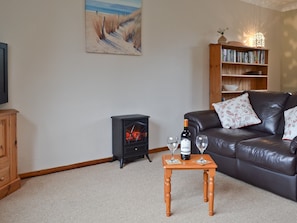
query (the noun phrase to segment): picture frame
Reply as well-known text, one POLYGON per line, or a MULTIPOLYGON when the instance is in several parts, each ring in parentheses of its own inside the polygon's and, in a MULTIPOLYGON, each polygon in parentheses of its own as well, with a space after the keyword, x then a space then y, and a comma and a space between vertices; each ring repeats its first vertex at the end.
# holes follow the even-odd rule
POLYGON ((141 27, 142 7, 142 0, 85 0, 85 16, 86 30, 85 28, 86 36, 86 52, 93 53, 113 54, 132 55, 142 55, 141 27))

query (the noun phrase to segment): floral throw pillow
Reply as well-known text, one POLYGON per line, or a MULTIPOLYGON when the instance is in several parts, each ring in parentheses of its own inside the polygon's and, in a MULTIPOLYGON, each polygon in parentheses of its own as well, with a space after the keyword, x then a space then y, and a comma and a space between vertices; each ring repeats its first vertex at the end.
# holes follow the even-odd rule
POLYGON ((285 111, 284 114, 285 124, 284 129, 284 133, 282 139, 290 140, 294 140, 292 139, 297 136, 297 106, 295 107, 294 107, 285 111))
POLYGON ((256 114, 251 105, 249 100, 248 93, 244 93, 243 95, 221 102, 211 104, 214 106, 215 110, 218 115, 223 128, 239 128, 243 127, 257 124, 261 123, 261 121, 256 114))

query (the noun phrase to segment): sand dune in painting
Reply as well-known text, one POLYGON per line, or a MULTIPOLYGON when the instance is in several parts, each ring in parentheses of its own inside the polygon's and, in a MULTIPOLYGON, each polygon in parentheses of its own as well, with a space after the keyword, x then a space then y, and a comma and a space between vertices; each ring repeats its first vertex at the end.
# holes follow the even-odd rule
POLYGON ((86 11, 86 51, 96 53, 122 54, 135 55, 141 55, 141 10, 138 10, 133 13, 129 15, 124 16, 98 13, 91 11, 86 11))

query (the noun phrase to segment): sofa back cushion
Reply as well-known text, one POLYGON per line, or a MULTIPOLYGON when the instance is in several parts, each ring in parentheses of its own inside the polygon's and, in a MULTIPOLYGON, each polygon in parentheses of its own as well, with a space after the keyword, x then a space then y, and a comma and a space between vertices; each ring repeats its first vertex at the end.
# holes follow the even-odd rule
POLYGON ((253 108, 257 115, 262 121, 260 124, 248 127, 248 128, 269 133, 271 134, 275 134, 278 132, 278 128, 280 121, 283 116, 283 114, 287 100, 291 94, 283 92, 264 92, 248 91, 249 95, 250 102, 253 108))
MULTIPOLYGON (((294 107, 297 106, 297 92, 293 93, 292 94, 288 99, 285 106, 284 111, 285 111, 294 107)), ((281 136, 284 132, 284 127, 285 123, 284 118, 284 114, 282 114, 279 125, 278 129, 277 134, 281 134, 281 136)))

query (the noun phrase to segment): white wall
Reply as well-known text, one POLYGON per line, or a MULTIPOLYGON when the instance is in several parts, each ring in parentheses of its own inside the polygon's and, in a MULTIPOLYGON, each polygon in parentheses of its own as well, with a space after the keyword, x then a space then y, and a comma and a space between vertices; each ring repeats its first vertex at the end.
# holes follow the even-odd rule
POLYGON ((296 61, 297 53, 297 10, 293 10, 285 13, 283 13, 283 24, 282 37, 283 35, 282 42, 282 47, 283 52, 282 57, 282 67, 281 71, 282 71, 281 79, 282 81, 281 88, 283 91, 287 91, 296 92, 297 90, 297 59, 296 61))
MULTIPOLYGON (((142 35, 143 56, 134 56, 91 54, 85 52, 85 33, 84 0, 28 0, 24 1, 10 0, 0 0, 0 41, 9 43, 9 103, 0 107, 19 109, 18 122, 18 136, 19 172, 23 173, 108 157, 112 157, 111 136, 111 115, 138 113, 150 115, 150 149, 165 146, 166 135, 181 132, 183 123, 183 114, 189 111, 208 108, 208 43, 216 42, 219 37, 217 28, 230 27, 225 36, 230 40, 243 41, 243 34, 254 21, 251 14, 256 7, 236 0, 143 0, 142 35)), ((280 13, 269 10, 263 10, 262 14, 266 23, 264 29, 267 46, 270 50, 270 70, 269 89, 279 91, 280 56, 279 39, 280 13)))

